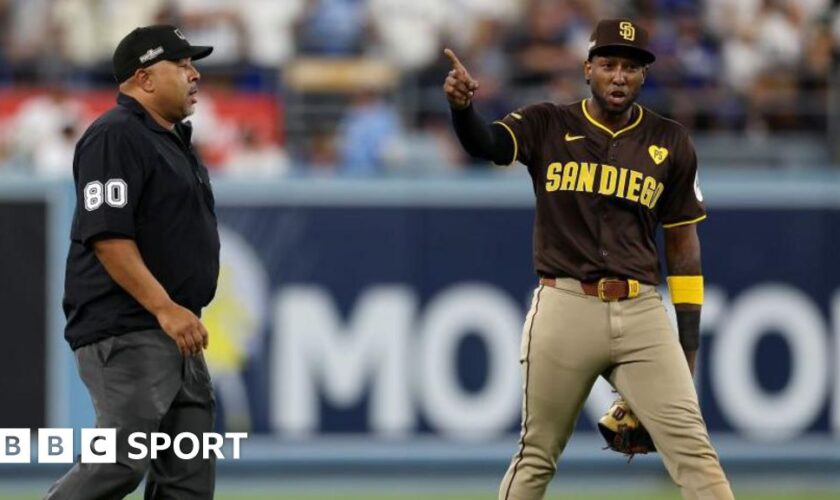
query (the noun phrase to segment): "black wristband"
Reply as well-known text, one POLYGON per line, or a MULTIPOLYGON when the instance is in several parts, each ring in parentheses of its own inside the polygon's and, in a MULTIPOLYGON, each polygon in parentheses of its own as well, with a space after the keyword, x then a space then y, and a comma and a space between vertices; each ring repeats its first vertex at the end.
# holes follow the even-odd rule
POLYGON ((700 342, 700 310, 694 311, 676 311, 679 337, 679 341, 684 351, 689 352, 698 350, 700 342))

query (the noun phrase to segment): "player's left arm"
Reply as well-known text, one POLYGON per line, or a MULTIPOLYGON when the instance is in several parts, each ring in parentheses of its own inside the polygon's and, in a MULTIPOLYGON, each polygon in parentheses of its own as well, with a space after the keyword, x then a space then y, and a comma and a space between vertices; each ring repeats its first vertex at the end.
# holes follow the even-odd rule
POLYGON ((703 296, 703 282, 700 243, 695 224, 686 224, 665 229, 665 253, 669 287, 672 300, 675 306, 678 326, 679 340, 685 354, 692 376, 695 370, 696 356, 699 347, 700 317, 703 296))
POLYGON ((707 218, 699 183, 697 154, 691 140, 684 129, 680 127, 673 148, 666 189, 659 207, 659 218, 665 232, 665 255, 668 274, 667 280, 672 301, 675 305, 680 343, 685 354, 692 376, 695 368, 696 356, 699 345, 700 313, 703 300, 703 279, 701 267, 700 244, 697 232, 697 223, 707 218))

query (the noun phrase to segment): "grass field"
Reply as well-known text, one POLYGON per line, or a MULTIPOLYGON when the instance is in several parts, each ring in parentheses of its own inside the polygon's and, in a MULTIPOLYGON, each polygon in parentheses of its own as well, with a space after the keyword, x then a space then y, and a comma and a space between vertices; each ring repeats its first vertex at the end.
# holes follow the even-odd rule
MULTIPOLYGON (((327 496, 308 496, 304 495, 284 496, 234 496, 217 496, 216 500, 357 500, 429 500, 429 495, 390 496, 372 495, 342 496, 331 495, 327 496)), ((547 497, 547 500, 571 499, 580 500, 626 500, 630 499, 647 500, 679 500, 679 495, 672 492, 638 491, 637 492, 605 494, 575 494, 547 497)), ((792 493, 780 495, 768 492, 758 492, 754 493, 735 494, 738 500, 838 500, 838 493, 792 493)), ((434 495, 434 500, 492 500, 496 495, 472 495, 446 496, 434 495)))
MULTIPOLYGON (((496 495, 478 494, 444 495, 437 494, 431 495, 409 494, 404 495, 396 494, 362 494, 355 491, 351 496, 337 492, 328 494, 305 493, 283 494, 265 494, 255 495, 228 493, 216 495, 215 500, 427 500, 431 497, 435 500, 486 500, 491 499, 496 495)), ((672 490, 636 490, 638 491, 603 493, 571 493, 564 495, 549 496, 546 500, 572 499, 582 500, 679 500, 679 494, 672 490)), ((795 491, 784 493, 765 491, 736 491, 736 499, 741 500, 837 500, 840 496, 840 492, 805 492, 795 491)), ((41 493, 7 495, 0 494, 0 500, 39 500, 43 497, 41 493)), ((136 494, 127 498, 131 500, 140 499, 141 495, 136 494)))

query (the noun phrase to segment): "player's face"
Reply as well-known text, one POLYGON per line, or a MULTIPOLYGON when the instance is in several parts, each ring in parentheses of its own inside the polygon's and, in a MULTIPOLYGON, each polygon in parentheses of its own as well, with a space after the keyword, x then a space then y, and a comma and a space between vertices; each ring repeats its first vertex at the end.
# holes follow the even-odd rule
POLYGON ((174 123, 182 120, 193 113, 197 102, 198 82, 200 78, 200 72, 193 66, 190 57, 175 61, 162 61, 150 67, 153 80, 155 97, 162 115, 169 121, 174 123))
POLYGON ((611 114, 621 114, 628 110, 638 97, 646 74, 646 67, 638 59, 615 55, 607 56, 594 56, 591 61, 587 61, 584 68, 585 76, 590 82, 590 86, 593 97, 604 112, 611 114))

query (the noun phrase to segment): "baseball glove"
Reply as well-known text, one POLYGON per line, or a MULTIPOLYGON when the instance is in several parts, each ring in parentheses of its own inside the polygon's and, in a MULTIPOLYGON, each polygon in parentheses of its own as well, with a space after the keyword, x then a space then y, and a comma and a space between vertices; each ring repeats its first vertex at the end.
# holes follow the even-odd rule
POLYGON ((609 449, 626 455, 630 461, 635 454, 645 454, 656 451, 652 438, 623 399, 617 399, 598 423, 598 428, 608 445, 603 449, 609 449))

